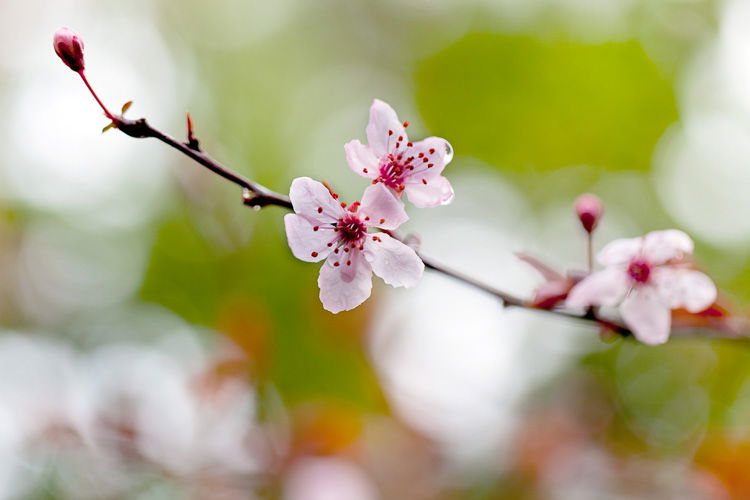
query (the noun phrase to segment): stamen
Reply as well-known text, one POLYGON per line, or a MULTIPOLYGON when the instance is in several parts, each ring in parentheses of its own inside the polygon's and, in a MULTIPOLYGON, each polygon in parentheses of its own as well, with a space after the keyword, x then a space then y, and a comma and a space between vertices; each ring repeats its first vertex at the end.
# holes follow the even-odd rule
POLYGON ((318 252, 314 251, 311 254, 312 257, 314 258, 318 256, 319 255, 318 252))

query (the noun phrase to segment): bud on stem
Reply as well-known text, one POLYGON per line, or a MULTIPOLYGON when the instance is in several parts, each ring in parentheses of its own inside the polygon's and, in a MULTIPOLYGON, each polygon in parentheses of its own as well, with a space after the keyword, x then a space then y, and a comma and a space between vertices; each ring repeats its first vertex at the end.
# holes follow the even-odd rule
POLYGON ((587 233, 591 234, 597 225, 603 213, 604 209, 602 201, 595 195, 586 193, 578 197, 574 204, 575 211, 584 229, 587 233))
POLYGON ((55 33, 53 39, 53 45, 56 53, 67 66, 72 70, 76 72, 80 72, 84 70, 83 43, 82 39, 78 36, 76 32, 67 27, 61 27, 55 33))

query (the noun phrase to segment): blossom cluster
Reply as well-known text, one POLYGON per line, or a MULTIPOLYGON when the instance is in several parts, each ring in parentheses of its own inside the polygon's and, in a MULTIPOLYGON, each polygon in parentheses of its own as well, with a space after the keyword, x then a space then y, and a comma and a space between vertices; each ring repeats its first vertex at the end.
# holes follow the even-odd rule
MULTIPOLYGON (((289 245, 295 257, 308 262, 325 261, 319 275, 320 299, 325 309, 334 313, 354 309, 371 295, 373 272, 393 287, 412 287, 419 281, 426 267, 415 251, 391 233, 409 219, 405 209, 404 196, 416 207, 433 207, 450 203, 454 195, 451 183, 441 174, 454 155, 450 142, 438 137, 429 137, 417 142, 410 141, 406 131, 409 122, 401 122, 396 113, 387 103, 376 99, 372 104, 366 132, 368 145, 354 139, 344 146, 348 165, 356 174, 371 180, 360 201, 345 203, 326 185, 305 176, 292 181, 289 198, 295 213, 286 215, 284 220, 289 245)), ((606 268, 593 273, 591 253, 592 234, 601 218, 603 207, 595 195, 583 195, 576 201, 575 209, 589 240, 589 273, 582 278, 573 278, 557 273, 529 256, 522 257, 548 279, 525 306, 547 309, 562 306, 586 310, 583 317, 606 323, 596 315, 596 308, 618 306, 624 322, 638 339, 649 344, 663 343, 669 338, 672 322, 672 310, 681 309, 693 315, 709 309, 717 300, 717 288, 708 276, 692 267, 688 260, 694 245, 689 236, 678 230, 655 231, 641 237, 613 241, 604 247, 596 260, 606 268)), ((100 101, 84 77, 83 42, 73 30, 63 27, 56 31, 53 42, 56 53, 69 68, 79 73, 106 115, 121 127, 126 123, 120 118, 115 118, 100 101)), ((193 141, 191 123, 189 119, 189 140, 193 141)))
POLYGON ((319 276, 320 299, 325 309, 334 313, 355 308, 371 295, 373 272, 393 287, 413 287, 424 272, 424 264, 413 249, 389 234, 409 219, 402 200, 404 194, 416 207, 432 207, 446 204, 453 200, 453 190, 448 180, 440 174, 452 158, 452 148, 445 139, 430 137, 418 142, 410 142, 406 132, 408 122, 401 122, 392 108, 383 101, 375 100, 371 106, 369 123, 366 128, 367 146, 356 139, 344 145, 349 166, 355 173, 372 180, 360 200, 346 204, 324 184, 307 177, 296 178, 291 184, 290 197, 295 213, 286 215, 284 219, 289 246, 296 257, 303 261, 314 262, 325 260, 319 276))
MULTIPOLYGON (((296 257, 307 262, 324 261, 318 280, 321 301, 325 309, 334 313, 355 308, 371 295, 373 272, 393 287, 413 287, 423 275, 424 264, 414 250, 393 236, 391 232, 408 220, 403 199, 404 195, 416 207, 432 207, 451 203, 454 194, 450 182, 441 174, 452 158, 452 148, 446 139, 431 137, 412 143, 405 132, 409 122, 401 122, 392 108, 384 101, 374 100, 366 132, 368 145, 354 139, 344 146, 348 165, 355 173, 372 181, 360 200, 347 205, 328 186, 307 177, 296 178, 291 184, 290 197, 295 213, 284 216, 289 247, 296 257)), ((544 267, 543 272, 549 280, 537 290, 537 296, 529 305, 549 309, 560 306, 588 310, 592 308, 618 306, 625 324, 641 342, 652 344, 664 343, 670 335, 672 310, 683 309, 690 313, 698 313, 710 307, 716 300, 717 290, 710 277, 692 268, 687 259, 693 250, 693 242, 684 232, 677 230, 653 231, 642 237, 616 240, 605 246, 596 258, 605 268, 577 279, 568 279, 544 267)), ((586 194, 577 199, 575 206, 580 222, 590 239, 604 210, 597 196, 586 194)), ((541 269, 541 263, 527 257, 526 261, 541 269)))

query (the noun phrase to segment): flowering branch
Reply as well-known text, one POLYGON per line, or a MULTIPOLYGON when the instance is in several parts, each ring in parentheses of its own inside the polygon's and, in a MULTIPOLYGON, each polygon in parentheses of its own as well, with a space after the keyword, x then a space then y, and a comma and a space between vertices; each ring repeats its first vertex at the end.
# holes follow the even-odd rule
POLYGON ((121 115, 111 113, 99 98, 84 74, 83 43, 71 29, 62 28, 55 34, 54 47, 63 62, 79 75, 111 123, 104 130, 114 127, 132 138, 154 138, 168 145, 223 178, 242 188, 243 204, 257 210, 267 206, 276 206, 295 212, 284 217, 291 252, 302 261, 317 262, 326 258, 318 282, 324 307, 333 312, 350 309, 357 306, 370 295, 372 271, 393 286, 413 286, 426 267, 496 297, 505 306, 542 311, 575 320, 596 323, 604 333, 626 336, 634 335, 644 342, 653 344, 665 342, 675 324, 681 333, 709 329, 731 338, 744 337, 740 332, 746 322, 728 316, 724 310, 715 304, 716 288, 704 273, 688 269, 683 258, 692 251, 692 241, 683 232, 674 230, 650 233, 641 239, 619 240, 611 243, 598 256, 599 262, 608 266, 604 271, 593 272, 592 233, 603 212, 601 201, 593 195, 584 195, 576 201, 575 211, 586 233, 586 256, 588 273, 577 276, 563 276, 530 256, 520 255, 520 259, 535 268, 546 280, 531 300, 524 300, 440 263, 422 252, 407 245, 394 229, 408 219, 401 198, 404 193, 415 206, 424 207, 446 204, 453 199, 450 182, 439 174, 452 157, 452 149, 445 139, 431 137, 417 143, 410 142, 406 134, 407 122, 400 123, 391 107, 381 101, 374 101, 367 131, 369 146, 354 140, 345 145, 348 163, 355 173, 373 180, 361 200, 347 205, 328 186, 306 178, 295 179, 288 196, 273 191, 229 169, 202 151, 194 134, 192 118, 187 114, 187 140, 182 142, 150 125, 145 118, 133 120, 123 117, 131 103, 123 106, 121 115), (619 304, 625 324, 600 316, 599 306, 619 304))

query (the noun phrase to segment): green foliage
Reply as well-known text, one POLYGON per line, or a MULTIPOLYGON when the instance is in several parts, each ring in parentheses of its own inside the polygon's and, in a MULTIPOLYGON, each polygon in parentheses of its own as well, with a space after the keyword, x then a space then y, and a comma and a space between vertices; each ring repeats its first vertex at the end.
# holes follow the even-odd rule
POLYGON ((477 157, 504 169, 521 170, 550 170, 569 165, 586 164, 607 169, 648 169, 655 144, 666 128, 678 118, 675 100, 670 82, 637 42, 588 45, 566 41, 544 41, 533 37, 498 34, 471 34, 421 63, 416 75, 418 103, 426 121, 435 134, 450 138, 457 152, 477 157))

